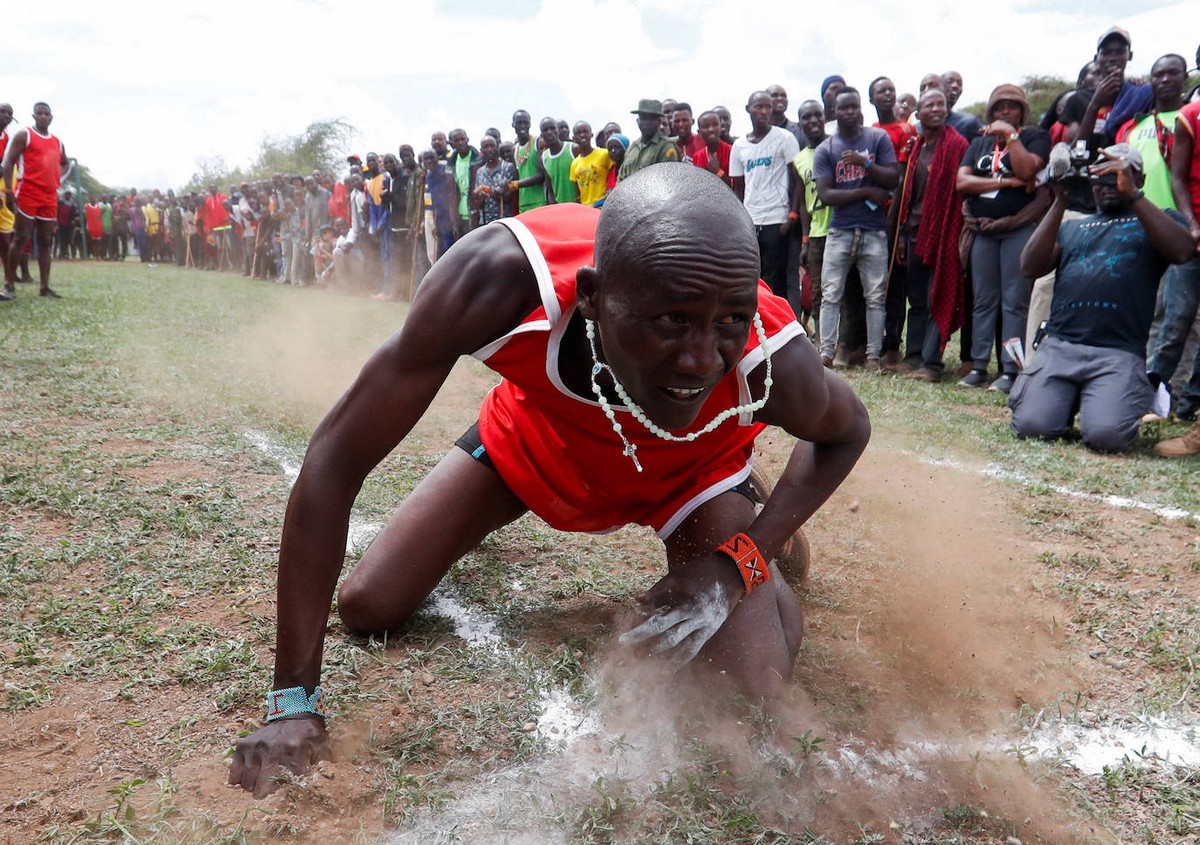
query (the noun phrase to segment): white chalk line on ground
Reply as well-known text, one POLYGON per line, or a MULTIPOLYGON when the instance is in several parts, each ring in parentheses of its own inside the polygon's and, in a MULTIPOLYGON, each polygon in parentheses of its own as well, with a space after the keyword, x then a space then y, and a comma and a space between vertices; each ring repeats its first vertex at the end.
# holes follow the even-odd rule
POLYGON ((1057 493, 1077 498, 1098 502, 1117 508, 1145 510, 1164 519, 1175 520, 1189 518, 1200 519, 1200 514, 1183 509, 1151 503, 1132 498, 1107 494, 1097 494, 1078 491, 1062 485, 1050 484, 1015 471, 1002 468, 994 464, 987 464, 982 466, 972 465, 950 458, 937 458, 905 450, 900 453, 912 457, 926 465, 949 468, 969 473, 979 474, 992 479, 1025 484, 1044 486, 1057 493))
MULTIPOLYGON (((506 645, 496 622, 478 609, 466 607, 443 582, 432 594, 428 610, 453 622, 456 634, 472 648, 489 650, 508 662, 516 663, 517 653, 506 645)), ((589 712, 565 690, 539 681, 536 686, 543 687, 539 704, 540 712, 536 719, 538 736, 549 742, 571 742, 577 737, 598 731, 595 714, 589 712)), ((245 438, 257 449, 279 465, 289 484, 294 484, 300 472, 300 462, 294 453, 276 442, 266 433, 259 431, 246 431, 245 438)), ((365 549, 382 528, 381 524, 359 519, 352 512, 347 539, 347 554, 353 554, 365 549)), ((515 580, 512 587, 516 591, 524 591, 524 586, 515 580)))
MULTIPOLYGON (((479 841, 479 837, 500 834, 512 845, 545 845, 564 840, 564 831, 544 827, 562 815, 561 796, 573 795, 588 801, 598 777, 618 778, 649 793, 685 761, 678 750, 679 739, 669 727, 647 724, 642 736, 623 735, 609 747, 601 739, 605 728, 599 710, 575 698, 565 687, 546 683, 539 700, 536 730, 550 753, 528 762, 484 773, 460 787, 460 796, 446 803, 435 813, 420 813, 395 834, 394 843, 449 843, 479 841)), ((929 778, 927 766, 938 761, 1019 753, 1071 765, 1085 774, 1096 775, 1129 761, 1157 760, 1173 766, 1200 767, 1200 729, 1161 716, 1091 725, 1055 722, 1036 730, 971 738, 910 738, 880 749, 853 735, 829 737, 820 754, 820 765, 876 789, 929 778)), ((444 584, 436 589, 426 610, 450 620, 468 648, 489 652, 506 662, 518 662, 519 652, 506 644, 497 621, 479 609, 466 606, 444 584)), ((299 463, 294 455, 262 432, 246 432, 246 440, 279 465, 290 484, 298 477, 299 463)), ((1118 497, 1102 497, 1055 486, 1055 491, 1119 506, 1145 509, 1171 520, 1190 516, 1189 512, 1118 497)), ((381 526, 352 517, 348 552, 365 546, 381 526)), ((988 465, 980 474, 1003 480, 1034 483, 1020 474, 988 465)), ((923 463, 966 471, 980 471, 957 462, 916 455, 923 463)))

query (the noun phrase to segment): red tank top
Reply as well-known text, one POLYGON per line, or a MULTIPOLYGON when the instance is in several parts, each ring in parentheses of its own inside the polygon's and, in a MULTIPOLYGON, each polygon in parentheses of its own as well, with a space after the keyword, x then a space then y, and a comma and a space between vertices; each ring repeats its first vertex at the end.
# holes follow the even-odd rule
POLYGON ((21 157, 21 173, 19 191, 37 191, 38 195, 56 196, 61 180, 61 163, 63 152, 61 142, 53 135, 41 135, 32 127, 26 127, 27 143, 21 157))
MULTIPOLYGON (((664 442, 639 425, 626 410, 613 407, 644 469, 640 474, 623 452, 623 445, 596 401, 573 394, 562 382, 558 363, 561 340, 575 311, 575 272, 592 262, 598 210, 566 202, 497 221, 513 231, 529 259, 541 293, 542 305, 508 334, 473 354, 504 378, 485 398, 479 418, 480 435, 489 456, 505 483, 538 516, 559 530, 601 532, 632 523, 649 525, 666 537, 693 508, 738 484, 748 476, 755 437, 765 427, 748 416, 728 419, 713 431, 691 442, 664 442)), ((751 330, 741 363, 713 390, 690 431, 698 431, 723 410, 752 401, 746 375, 764 361, 757 334, 751 330)), ((804 334, 787 303, 759 284, 759 310, 772 351, 804 334)))

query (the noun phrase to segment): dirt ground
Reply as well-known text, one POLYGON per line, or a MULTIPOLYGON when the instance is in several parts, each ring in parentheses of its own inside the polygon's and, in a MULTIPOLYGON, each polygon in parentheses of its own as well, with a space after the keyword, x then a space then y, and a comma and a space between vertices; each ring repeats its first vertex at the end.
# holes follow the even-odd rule
MULTIPOLYGON (((1081 608, 1058 589, 1059 573, 1045 562, 1122 552, 1121 591, 1087 601, 1121 603, 1159 593, 1166 582, 1182 597, 1197 597, 1198 579, 1185 575, 1196 554, 1194 529, 1138 510, 1121 510, 1083 499, 1057 503, 1058 517, 1046 514, 1047 503, 1018 486, 963 469, 933 464, 877 438, 850 478, 808 526, 814 561, 806 595, 806 636, 789 717, 827 740, 880 760, 907 747, 940 747, 918 777, 904 776, 904 765, 877 762, 866 774, 830 769, 817 780, 827 799, 812 805, 813 829, 848 838, 866 821, 898 843, 905 826, 934 818, 944 807, 972 803, 1015 822, 1024 841, 1114 842, 1138 828, 1137 814, 1106 814, 1099 779, 1063 771, 1050 779, 995 747, 1018 735, 1021 717, 1073 700, 1090 712, 1126 712, 1151 681, 1155 669, 1108 658, 1108 649, 1084 623, 1081 608)), ((306 778, 260 801, 225 783, 229 749, 239 733, 261 718, 258 712, 217 713, 197 705, 187 687, 168 688, 114 711, 118 682, 56 682, 50 704, 0 716, 0 842, 25 844, 78 827, 117 806, 133 819, 153 812, 165 793, 154 789, 121 806, 118 784, 169 777, 172 812, 235 832, 300 843, 373 841, 394 827, 381 811, 377 760, 360 752, 369 734, 378 745, 404 734, 407 703, 380 699, 355 716, 333 722, 335 757, 306 778)), ((273 591, 265 584, 233 609, 220 595, 187 603, 186 620, 245 635, 256 618, 273 618, 273 591)), ((459 370, 449 396, 420 433, 432 453, 461 427, 487 383, 476 370, 459 370)), ((543 638, 610 624, 622 605, 584 594, 564 602, 563 616, 546 621, 543 638)), ((101 447, 146 456, 139 481, 220 473, 213 464, 166 462, 146 443, 113 437, 101 447)), ((236 470, 231 475, 248 500, 276 480, 261 472, 236 470)), ((65 594, 88 589, 94 573, 85 565, 63 575, 53 589, 65 594)), ((761 442, 763 464, 777 469, 785 456, 786 438, 769 432, 761 442)), ((609 541, 636 551, 651 547, 642 533, 609 541)), ((582 555, 589 552, 588 538, 562 538, 582 555)), ((384 676, 386 666, 364 671, 365 685, 384 676)), ((423 694, 454 695, 433 680, 423 694)), ((62 532, 66 527, 41 524, 39 532, 62 532)))

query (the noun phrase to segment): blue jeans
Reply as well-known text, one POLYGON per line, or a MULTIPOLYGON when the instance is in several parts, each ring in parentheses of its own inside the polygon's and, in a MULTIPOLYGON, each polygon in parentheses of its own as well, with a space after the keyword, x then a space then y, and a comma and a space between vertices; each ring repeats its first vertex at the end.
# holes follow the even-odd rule
POLYGON ((880 358, 884 334, 888 249, 887 236, 884 230, 857 229, 849 230, 831 229, 826 238, 821 279, 820 350, 822 356, 832 358, 837 345, 841 303, 847 276, 852 266, 857 266, 866 302, 867 342, 867 358, 880 358))
MULTIPOLYGON (((1168 269, 1163 283, 1164 317, 1156 348, 1151 360, 1150 371, 1167 383, 1172 379, 1179 364, 1187 338, 1200 306, 1200 256, 1182 265, 1173 265, 1168 269)), ((1189 379, 1177 402, 1177 413, 1182 416, 1193 416, 1200 408, 1200 353, 1198 353, 1189 379)))

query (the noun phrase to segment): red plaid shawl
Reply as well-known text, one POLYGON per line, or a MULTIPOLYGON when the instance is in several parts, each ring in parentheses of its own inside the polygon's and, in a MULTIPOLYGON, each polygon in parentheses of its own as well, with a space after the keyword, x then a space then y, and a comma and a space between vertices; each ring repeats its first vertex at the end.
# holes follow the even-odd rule
MULTIPOLYGON (((916 243, 909 246, 917 257, 934 270, 929 299, 930 311, 939 328, 943 350, 951 335, 964 323, 963 288, 963 270, 959 252, 959 241, 963 223, 962 198, 955 189, 957 173, 969 143, 948 124, 939 132, 922 200, 921 216, 916 243)), ((899 221, 902 226, 906 221, 912 198, 913 176, 926 137, 919 133, 908 159, 900 201, 899 221)))

